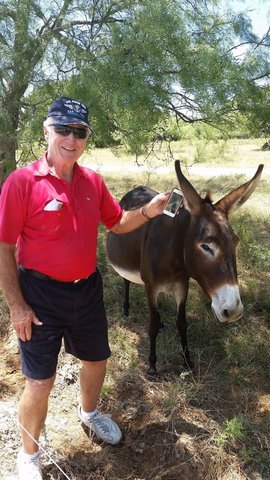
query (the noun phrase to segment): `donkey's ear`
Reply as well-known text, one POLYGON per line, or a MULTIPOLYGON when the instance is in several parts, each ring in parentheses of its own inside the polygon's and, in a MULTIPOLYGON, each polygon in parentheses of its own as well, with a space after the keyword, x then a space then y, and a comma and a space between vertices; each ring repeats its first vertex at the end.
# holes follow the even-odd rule
POLYGON ((175 160, 175 169, 179 184, 184 197, 183 201, 185 206, 188 210, 191 210, 197 207, 200 207, 202 203, 202 200, 200 196, 195 189, 191 184, 186 178, 183 173, 181 169, 179 160, 175 160))
POLYGON ((229 214, 237 209, 246 202, 255 189, 260 179, 264 165, 260 164, 255 174, 252 179, 245 183, 241 186, 233 190, 228 194, 216 203, 215 206, 223 211, 228 216, 229 214))

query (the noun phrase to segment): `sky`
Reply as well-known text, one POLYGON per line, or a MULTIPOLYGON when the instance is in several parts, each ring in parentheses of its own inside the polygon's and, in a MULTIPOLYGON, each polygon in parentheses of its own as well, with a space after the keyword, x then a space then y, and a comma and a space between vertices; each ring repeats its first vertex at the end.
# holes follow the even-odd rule
POLYGON ((270 23, 270 4, 268 0, 234 0, 232 3, 233 9, 236 11, 244 11, 248 10, 248 15, 251 19, 253 23, 254 32, 258 35, 262 35, 266 33, 269 27, 270 23))

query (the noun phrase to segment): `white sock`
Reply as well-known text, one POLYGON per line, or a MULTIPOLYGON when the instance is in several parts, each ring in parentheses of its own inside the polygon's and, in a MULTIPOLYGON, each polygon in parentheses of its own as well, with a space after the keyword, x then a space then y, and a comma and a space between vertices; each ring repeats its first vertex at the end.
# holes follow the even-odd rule
POLYGON ((81 405, 81 415, 84 420, 88 420, 92 418, 91 417, 97 412, 97 409, 93 410, 95 411, 89 412, 85 412, 82 407, 81 405))
POLYGON ((24 449, 21 449, 21 453, 24 458, 25 456, 25 459, 29 461, 34 460, 40 455, 40 452, 38 451, 32 454, 25 453, 23 450, 24 449))

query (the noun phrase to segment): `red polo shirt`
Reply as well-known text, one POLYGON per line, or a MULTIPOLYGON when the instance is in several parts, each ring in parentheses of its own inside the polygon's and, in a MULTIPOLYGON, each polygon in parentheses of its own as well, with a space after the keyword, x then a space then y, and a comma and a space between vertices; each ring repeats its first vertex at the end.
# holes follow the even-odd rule
POLYGON ((110 230, 120 219, 122 215, 122 209, 110 193, 101 177, 92 170, 75 164, 72 185, 56 176, 51 172, 46 160, 46 153, 43 157, 28 166, 20 168, 10 174, 3 186, 0 198, 0 240, 9 244, 17 244, 18 254, 18 263, 29 269, 33 269, 62 281, 72 281, 80 278, 84 278, 93 273, 96 267, 96 257, 98 226, 100 221, 110 230))

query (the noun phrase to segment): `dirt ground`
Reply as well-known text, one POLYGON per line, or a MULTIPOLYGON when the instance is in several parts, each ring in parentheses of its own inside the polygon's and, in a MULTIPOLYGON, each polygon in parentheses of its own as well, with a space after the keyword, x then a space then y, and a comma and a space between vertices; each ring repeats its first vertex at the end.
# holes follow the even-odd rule
MULTIPOLYGON (((201 406, 196 392, 196 401, 187 403, 186 399, 175 402, 172 394, 168 392, 168 380, 164 374, 162 381, 149 382, 143 373, 144 365, 128 369, 125 373, 121 372, 117 385, 101 404, 101 410, 105 413, 110 413, 123 429, 124 439, 119 446, 109 446, 88 437, 88 433, 76 416, 79 392, 78 379, 79 363, 61 351, 56 382, 51 399, 46 425, 42 438, 44 480, 68 479, 73 480, 114 480, 118 479, 133 480, 258 480, 267 479, 253 465, 249 472, 242 468, 242 463, 233 447, 227 450, 218 445, 214 439, 215 435, 219 428, 219 420, 215 413, 220 407, 227 416, 238 398, 239 392, 230 388, 219 392, 219 399, 213 391, 213 402, 204 398, 203 388, 201 406)), ((16 457, 20 442, 18 434, 17 413, 18 402, 23 388, 23 378, 20 372, 20 364, 16 338, 11 330, 2 337, 1 348, 0 383, 0 418, 1 480, 16 480, 16 457)), ((261 409, 262 418, 269 433, 270 396, 261 397, 261 405, 247 405, 247 408, 261 409)), ((249 401, 239 396, 241 403, 249 401)), ((206 387, 211 390, 211 383, 206 387)), ((7 320, 7 312, 3 314, 7 320)))

